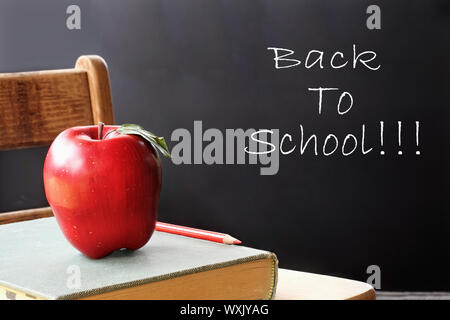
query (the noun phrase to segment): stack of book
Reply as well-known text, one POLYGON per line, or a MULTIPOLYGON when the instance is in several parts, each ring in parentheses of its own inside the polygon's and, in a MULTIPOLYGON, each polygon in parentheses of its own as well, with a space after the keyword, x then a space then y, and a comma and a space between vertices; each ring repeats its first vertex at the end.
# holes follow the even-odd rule
POLYGON ((276 287, 278 262, 276 256, 271 252, 240 246, 223 244, 164 232, 155 232, 147 245, 137 251, 119 250, 104 258, 96 260, 87 257, 80 253, 67 242, 57 224, 55 218, 45 218, 30 221, 0 225, 0 299, 184 299, 270 299, 274 297, 276 287))

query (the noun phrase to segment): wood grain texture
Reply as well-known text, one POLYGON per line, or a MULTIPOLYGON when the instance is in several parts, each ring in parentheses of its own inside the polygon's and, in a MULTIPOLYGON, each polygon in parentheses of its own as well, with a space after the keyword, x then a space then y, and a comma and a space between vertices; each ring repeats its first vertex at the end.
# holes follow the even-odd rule
POLYGON ((0 225, 5 224, 35 219, 54 216, 52 210, 50 207, 43 207, 45 208, 40 208, 24 210, 8 212, 0 214, 0 225))
POLYGON ((368 283, 341 278, 323 275, 284 269, 278 269, 278 282, 275 300, 376 300, 375 290, 368 283))
MULTIPOLYGON (((114 124, 108 70, 105 62, 100 56, 91 55, 78 57, 75 69, 68 69, 15 73, 6 73, 0 74, 0 150, 23 148, 50 144, 58 134, 69 127, 96 124, 100 121, 109 124, 114 124)), ((52 215, 51 208, 43 208, 19 211, 0 214, 0 224, 15 222, 50 216, 52 215)))
POLYGON ((0 150, 28 147, 49 144, 61 131, 72 126, 93 124, 93 119, 86 71, 71 69, 61 70, 0 74, 0 150))
POLYGON ((114 124, 114 120, 113 113, 111 93, 108 70, 106 63, 100 56, 93 55, 79 56, 74 69, 87 71, 90 91, 90 97, 94 124, 101 122, 108 124, 114 124))

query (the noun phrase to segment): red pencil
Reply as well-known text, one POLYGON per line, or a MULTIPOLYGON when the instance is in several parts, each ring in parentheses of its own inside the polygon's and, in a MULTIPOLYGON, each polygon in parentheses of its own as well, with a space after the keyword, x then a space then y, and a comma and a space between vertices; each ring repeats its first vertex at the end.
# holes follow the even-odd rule
POLYGON ((182 226, 175 225, 161 222, 157 221, 155 230, 159 231, 181 235, 195 238, 217 242, 227 244, 241 244, 241 241, 227 234, 198 229, 182 226))

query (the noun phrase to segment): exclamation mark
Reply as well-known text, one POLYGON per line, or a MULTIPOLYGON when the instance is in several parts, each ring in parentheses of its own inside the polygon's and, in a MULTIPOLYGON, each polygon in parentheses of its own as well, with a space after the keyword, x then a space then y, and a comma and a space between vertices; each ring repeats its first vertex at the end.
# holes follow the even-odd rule
MULTIPOLYGON (((402 125, 401 121, 398 121, 398 143, 400 149, 401 147, 401 131, 402 125)), ((398 153, 398 155, 402 155, 403 154, 401 150, 399 150, 398 153)))
MULTIPOLYGON (((384 145, 384 122, 382 121, 380 121, 380 143, 382 149, 384 145)), ((385 154, 384 150, 381 150, 380 153, 381 155, 385 155, 385 154)))
MULTIPOLYGON (((419 148, 419 125, 420 127, 419 121, 416 121, 416 144, 417 148, 419 148)), ((418 150, 416 151, 416 155, 420 155, 420 151, 418 150)))

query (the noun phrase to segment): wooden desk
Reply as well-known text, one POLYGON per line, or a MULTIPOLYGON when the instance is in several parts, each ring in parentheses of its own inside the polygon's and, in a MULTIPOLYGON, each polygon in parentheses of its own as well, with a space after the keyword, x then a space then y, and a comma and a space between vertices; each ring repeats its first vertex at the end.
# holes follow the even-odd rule
MULTIPOLYGON (((348 300, 352 299, 371 300, 375 299, 376 295, 374 290, 369 284, 362 282, 335 277, 304 272, 289 270, 280 268, 275 299, 278 300, 348 300)), ((11 213, 4 213, 0 215, 0 224, 15 222, 44 217, 49 217, 53 215, 50 207, 19 211, 11 213)))
POLYGON ((278 282, 275 300, 375 300, 376 296, 375 291, 369 284, 363 282, 323 275, 290 270, 280 268, 278 272, 278 282))

